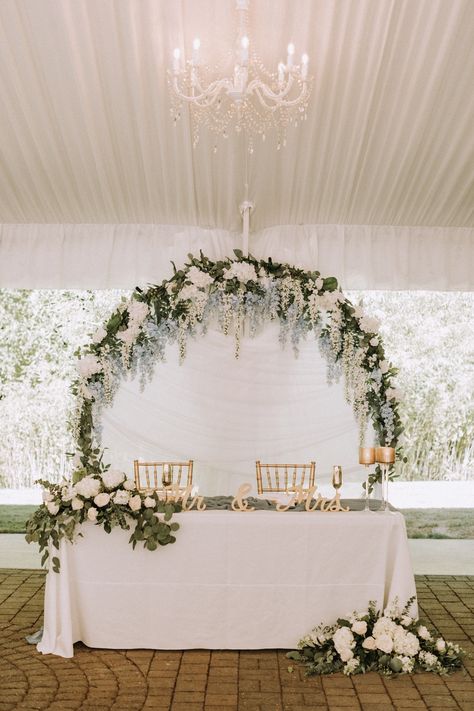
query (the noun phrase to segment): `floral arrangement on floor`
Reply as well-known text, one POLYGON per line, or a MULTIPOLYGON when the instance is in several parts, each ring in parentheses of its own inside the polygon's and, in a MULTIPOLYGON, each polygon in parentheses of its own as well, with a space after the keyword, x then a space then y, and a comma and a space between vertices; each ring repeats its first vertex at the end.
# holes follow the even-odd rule
MULTIPOLYGON (((75 464, 91 473, 95 472, 94 451, 100 444, 100 416, 102 407, 111 402, 122 378, 139 372, 143 386, 152 377, 156 364, 164 360, 167 346, 175 342, 179 343, 180 359, 185 360, 187 338, 204 333, 211 320, 217 320, 224 334, 234 334, 235 356, 239 357, 244 321, 248 323, 251 336, 268 320, 280 321, 280 344, 290 342, 297 353, 300 340, 312 332, 328 362, 328 376, 331 382, 345 376, 345 398, 353 408, 359 426, 362 445, 370 416, 380 445, 396 447, 402 428, 397 406, 399 394, 393 383, 397 370, 386 360, 377 319, 365 315, 360 306, 355 306, 344 296, 334 277, 323 278, 319 271, 307 271, 285 264, 243 256, 239 250, 235 250, 235 259, 212 261, 201 253, 199 258, 189 255, 189 261, 170 278, 145 290, 137 288, 130 300, 122 302, 104 325, 93 335, 91 343, 79 354, 78 369, 79 377, 73 388, 78 400, 75 427, 78 449, 75 464)), ((377 469, 370 482, 380 481, 381 472, 377 469)))
POLYGON ((288 652, 287 657, 305 664, 307 675, 322 675, 341 671, 347 675, 359 674, 370 671, 376 671, 388 675, 426 671, 442 674, 447 674, 460 668, 464 652, 458 645, 445 641, 408 613, 415 599, 413 596, 401 611, 398 606, 398 601, 382 612, 377 611, 375 602, 371 601, 367 611, 362 613, 355 612, 347 619, 339 619, 335 625, 329 626, 320 625, 298 643, 298 651, 288 652))
MULTIPOLYGON (((116 526, 128 530, 133 526, 130 542, 134 549, 138 542, 142 542, 145 548, 152 551, 161 546, 174 543, 176 539, 173 534, 179 529, 179 524, 171 521, 172 515, 181 510, 181 504, 161 501, 156 492, 148 495, 137 490, 134 480, 128 479, 123 472, 110 469, 102 464, 102 460, 95 459, 95 465, 99 471, 95 475, 82 472, 84 476, 74 483, 53 484, 42 480, 38 481, 43 487, 43 503, 28 520, 26 528, 26 541, 38 543, 42 555, 41 564, 45 565, 50 553, 49 544, 58 549, 62 537, 73 542, 77 535, 77 527, 87 521, 103 526, 104 530, 108 533, 116 526)), ((59 572, 60 560, 55 555, 51 561, 54 572, 59 572)))

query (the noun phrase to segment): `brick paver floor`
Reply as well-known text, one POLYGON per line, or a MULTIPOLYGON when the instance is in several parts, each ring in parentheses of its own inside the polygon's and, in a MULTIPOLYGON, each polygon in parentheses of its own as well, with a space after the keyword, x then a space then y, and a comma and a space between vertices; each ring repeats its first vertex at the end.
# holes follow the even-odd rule
MULTIPOLYGON (((141 650, 123 651, 90 649, 79 643, 72 660, 37 653, 35 647, 27 644, 23 638, 37 629, 42 620, 44 573, 40 571, 2 569, 0 573, 0 711, 19 709, 46 709, 53 711, 73 709, 93 711, 155 709, 159 711, 332 711, 373 711, 433 709, 439 711, 450 709, 474 710, 474 656, 466 660, 463 670, 445 678, 426 673, 388 680, 374 673, 348 678, 341 674, 318 678, 305 678, 301 670, 288 671, 289 663, 283 651, 157 651, 141 650)), ((450 640, 458 642, 472 654, 474 650, 474 577, 454 576, 418 576, 417 586, 422 616, 450 640)))

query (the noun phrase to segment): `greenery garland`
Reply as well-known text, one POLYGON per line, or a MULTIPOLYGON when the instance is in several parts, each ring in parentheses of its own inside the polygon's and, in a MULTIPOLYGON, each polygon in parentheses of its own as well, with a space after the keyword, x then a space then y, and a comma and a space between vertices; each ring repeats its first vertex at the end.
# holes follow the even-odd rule
MULTIPOLYGON (((352 405, 360 426, 362 445, 369 416, 380 446, 397 447, 402 428, 397 402, 399 395, 392 382, 397 370, 386 360, 377 320, 366 316, 360 306, 354 306, 343 294, 335 277, 323 278, 319 271, 308 271, 286 264, 246 257, 235 249, 235 258, 213 261, 201 253, 199 257, 188 255, 189 261, 179 270, 173 265, 174 273, 171 278, 144 290, 137 287, 130 300, 122 302, 103 327, 94 334, 92 343, 82 351, 78 366, 80 377, 72 388, 78 399, 76 430, 78 450, 75 460, 75 479, 99 471, 100 413, 102 407, 111 402, 122 378, 129 372, 140 372, 144 384, 152 375, 155 364, 164 359, 166 346, 174 341, 179 343, 181 361, 185 358, 187 338, 205 331, 211 319, 216 317, 224 334, 234 333, 235 355, 239 356, 243 322, 249 320, 251 336, 267 319, 280 321, 280 341, 284 345, 289 339, 297 353, 299 341, 312 331, 328 361, 328 376, 334 380, 344 375, 347 401, 352 405)), ((378 467, 371 478, 371 485, 382 478, 378 467)))

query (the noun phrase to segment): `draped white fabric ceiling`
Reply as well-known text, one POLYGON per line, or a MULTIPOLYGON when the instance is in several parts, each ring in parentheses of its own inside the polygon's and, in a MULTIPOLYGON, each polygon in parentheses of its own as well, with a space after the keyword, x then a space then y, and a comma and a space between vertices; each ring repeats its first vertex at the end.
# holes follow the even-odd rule
MULTIPOLYGON (((165 77, 174 46, 189 50, 195 34, 202 39, 202 54, 212 60, 233 46, 235 27, 234 0, 1 0, 0 13, 0 223, 150 223, 239 230, 245 163, 242 139, 220 140, 217 154, 212 151, 213 139, 203 129, 200 146, 193 150, 187 116, 174 128, 165 77)), ((474 3, 470 0, 252 0, 250 10, 250 38, 270 66, 285 56, 287 41, 294 41, 298 53, 307 50, 315 83, 307 122, 290 131, 287 148, 277 152, 271 139, 259 145, 249 163, 250 196, 256 203, 251 229, 260 230, 275 225, 343 225, 440 227, 445 251, 461 232, 463 248, 454 254, 464 262, 473 248, 474 206, 474 3)), ((461 282, 461 288, 474 288, 474 283, 461 282)), ((407 231, 408 241, 420 239, 407 231)))

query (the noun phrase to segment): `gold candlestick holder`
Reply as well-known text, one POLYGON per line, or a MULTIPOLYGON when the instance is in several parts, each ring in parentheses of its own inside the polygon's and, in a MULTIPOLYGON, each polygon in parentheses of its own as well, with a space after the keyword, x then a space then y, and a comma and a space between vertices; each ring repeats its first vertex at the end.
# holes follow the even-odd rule
POLYGON ((370 466, 375 463, 375 447, 359 447, 359 463, 365 466, 366 471, 365 490, 365 502, 364 511, 370 511, 370 499, 369 486, 370 466))
POLYGON ((388 493, 389 473, 389 468, 395 461, 395 448, 386 446, 376 448, 375 454, 377 463, 380 464, 382 472, 382 503, 380 509, 385 512, 389 511, 388 493))

